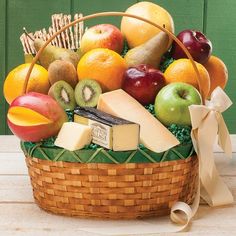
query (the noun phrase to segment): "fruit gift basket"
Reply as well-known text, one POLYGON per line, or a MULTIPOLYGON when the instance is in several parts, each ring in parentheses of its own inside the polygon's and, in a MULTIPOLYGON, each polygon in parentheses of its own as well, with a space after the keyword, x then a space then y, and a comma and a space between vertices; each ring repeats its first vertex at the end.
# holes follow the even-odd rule
MULTIPOLYGON (((203 150, 207 148, 210 159, 212 150, 207 145, 203 134, 207 130, 199 126, 208 120, 213 127, 218 127, 207 115, 211 108, 215 98, 222 98, 217 102, 230 105, 230 101, 222 89, 217 88, 217 81, 211 82, 211 72, 207 63, 211 64, 211 43, 202 33, 193 31, 183 31, 182 36, 176 37, 173 32, 174 28, 172 18, 166 10, 152 3, 142 2, 132 6, 125 12, 104 12, 77 18, 73 21, 66 21, 51 34, 38 38, 27 32, 23 35, 30 41, 28 47, 22 39, 24 49, 33 45, 32 54, 25 57, 28 64, 23 64, 9 73, 4 85, 4 95, 10 106, 7 117, 9 126, 13 133, 21 139, 21 146, 26 158, 35 201, 41 208, 49 212, 70 216, 121 219, 129 219, 167 215, 172 211, 172 219, 176 222, 177 210, 184 210, 182 206, 193 203, 193 212, 188 217, 192 217, 198 206, 200 193, 200 180, 206 189, 201 173, 206 170, 203 150), (121 29, 109 24, 102 24, 94 26, 79 34, 77 27, 72 31, 73 26, 79 26, 87 20, 104 16, 122 16, 121 29), (135 9, 147 7, 152 4, 152 11, 158 11, 162 17, 156 21, 135 14, 135 9), (24 75, 18 91, 14 94, 8 91, 8 83, 18 79, 24 75), (194 42, 186 42, 180 39, 193 34, 196 39, 204 38, 202 48, 194 42)), ((228 134, 226 126, 224 135, 218 131, 208 130, 218 135, 228 145, 225 149, 229 150, 228 134)), ((207 167, 214 169, 214 164, 209 161, 207 167)), ((217 59, 225 70, 223 62, 217 59)), ((225 86, 227 77, 225 81, 221 87, 225 86)))

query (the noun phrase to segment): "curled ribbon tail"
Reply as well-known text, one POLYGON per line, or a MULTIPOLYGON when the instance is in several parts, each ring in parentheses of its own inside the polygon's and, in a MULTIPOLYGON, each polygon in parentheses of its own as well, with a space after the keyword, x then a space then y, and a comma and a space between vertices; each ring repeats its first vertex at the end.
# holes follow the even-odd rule
POLYGON ((199 179, 197 185, 198 185, 197 192, 193 203, 191 206, 183 202, 177 202, 172 206, 171 211, 170 217, 173 222, 177 224, 181 224, 182 226, 179 231, 181 231, 185 229, 191 221, 192 219, 195 215, 198 209, 200 201, 200 184, 199 179))

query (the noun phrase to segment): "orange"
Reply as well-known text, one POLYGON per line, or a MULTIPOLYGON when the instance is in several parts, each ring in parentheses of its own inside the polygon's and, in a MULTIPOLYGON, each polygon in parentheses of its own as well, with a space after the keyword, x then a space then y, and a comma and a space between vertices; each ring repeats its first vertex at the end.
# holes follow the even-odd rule
POLYGON ((115 90, 121 88, 123 81, 123 77, 124 73, 127 68, 125 60, 117 53, 109 49, 102 48, 98 48, 89 51, 81 58, 78 64, 77 69, 78 77, 80 81, 84 79, 92 79, 97 81, 101 86, 103 92, 115 90))
MULTIPOLYGON (((125 37, 127 41, 130 48, 132 48, 144 43, 153 37, 157 34, 161 32, 161 30, 155 27, 150 24, 140 20, 134 18, 128 17, 123 17, 121 23, 121 30, 125 37)), ((153 3, 144 1, 145 2, 140 2, 133 5, 126 10, 126 14, 127 13, 135 15, 140 16, 157 24, 165 28, 174 33, 174 24, 173 20, 171 16, 165 9, 158 5, 153 3)), ((169 41, 168 47, 171 45, 172 41, 170 38, 169 41)))
MULTIPOLYGON (((7 102, 10 104, 14 99, 22 94, 23 87, 26 75, 29 69, 30 65, 30 63, 26 63, 18 66, 11 71, 7 76, 3 87, 4 96, 7 102)), ((35 64, 28 83, 27 90, 26 92, 32 92, 32 91, 41 93, 46 94, 47 94, 50 87, 50 84, 48 78, 48 73, 46 69, 39 65, 35 64)))
POLYGON ((215 56, 211 56, 208 61, 204 64, 203 64, 204 66, 207 70, 210 76, 210 90, 208 96, 210 96, 213 90, 218 86, 219 86, 223 89, 224 89, 228 80, 228 71, 226 66, 223 61, 219 58, 215 56))
MULTIPOLYGON (((193 86, 199 90, 197 75, 189 59, 178 59, 168 66, 168 67, 164 73, 165 78, 167 83, 178 82, 182 82, 187 83, 193 86)), ((195 62, 197 66, 198 70, 200 74, 200 83, 202 91, 204 98, 206 98, 209 92, 210 88, 210 77, 207 71, 204 66, 199 63, 195 62)))

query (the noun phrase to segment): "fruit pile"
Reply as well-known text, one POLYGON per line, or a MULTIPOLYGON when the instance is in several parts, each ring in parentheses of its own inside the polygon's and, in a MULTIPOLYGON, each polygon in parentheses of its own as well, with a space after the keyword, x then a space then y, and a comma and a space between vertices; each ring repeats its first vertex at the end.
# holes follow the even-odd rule
MULTIPOLYGON (((193 104, 202 104, 202 98, 199 92, 199 83, 204 98, 209 98, 213 90, 218 86, 224 89, 228 78, 227 69, 224 63, 217 57, 212 55, 212 44, 203 33, 193 30, 184 30, 176 36, 186 47, 194 59, 201 77, 201 82, 197 81, 197 76, 190 61, 177 43, 172 41, 166 33, 145 22, 129 17, 123 17, 120 29, 110 24, 99 24, 88 29, 82 36, 79 50, 76 51, 51 45, 47 46, 39 57, 38 64, 35 64, 29 80, 26 93, 22 95, 23 86, 30 64, 22 64, 11 71, 6 78, 4 85, 4 95, 6 100, 10 105, 7 116, 8 124, 12 132, 24 141, 37 142, 56 136, 55 145, 72 151, 85 148, 92 143, 116 151, 136 150, 140 144, 156 152, 163 152, 180 143, 188 143, 190 139, 191 122, 188 107, 193 104), (74 116, 69 119, 67 114, 74 116)), ((126 13, 140 16, 162 26, 174 34, 174 23, 172 17, 165 9, 151 2, 140 2, 128 8, 126 13)), ((40 39, 34 39, 34 47, 38 52, 45 42, 40 39)))

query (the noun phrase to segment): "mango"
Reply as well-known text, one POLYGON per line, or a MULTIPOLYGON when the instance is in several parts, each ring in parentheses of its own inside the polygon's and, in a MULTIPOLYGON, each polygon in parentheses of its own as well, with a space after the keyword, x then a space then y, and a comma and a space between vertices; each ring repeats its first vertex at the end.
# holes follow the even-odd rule
POLYGON ((17 97, 11 104, 8 111, 7 118, 8 125, 11 131, 18 137, 23 141, 38 142, 44 139, 57 135, 61 128, 64 122, 68 122, 68 118, 66 113, 54 99, 47 95, 42 94, 34 92, 31 92, 24 95, 17 97))

